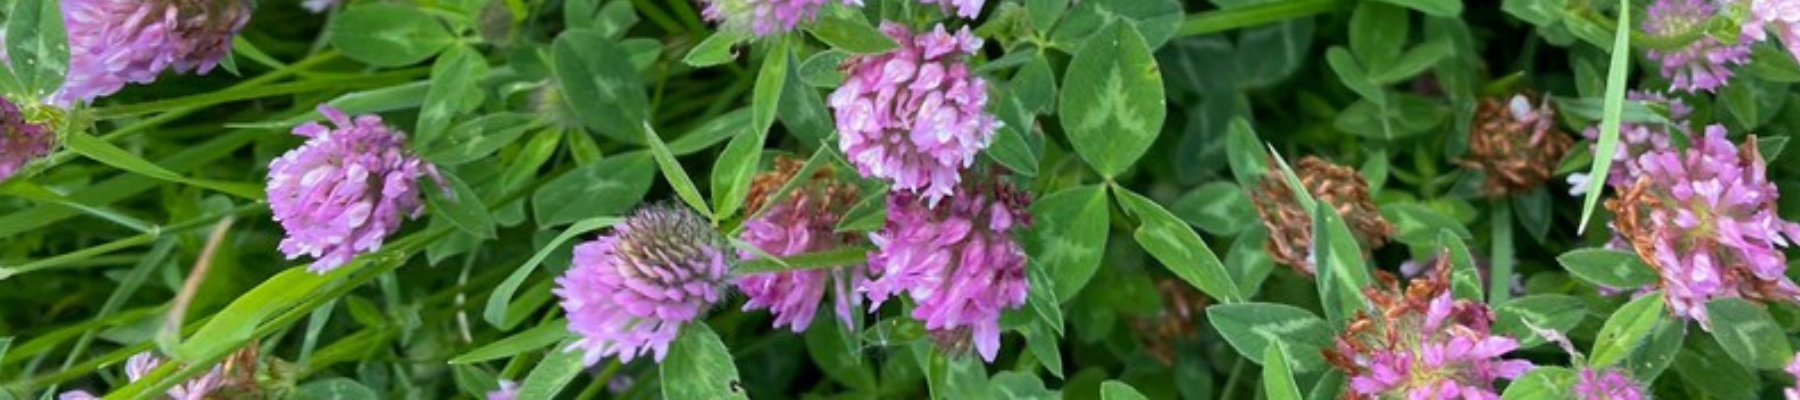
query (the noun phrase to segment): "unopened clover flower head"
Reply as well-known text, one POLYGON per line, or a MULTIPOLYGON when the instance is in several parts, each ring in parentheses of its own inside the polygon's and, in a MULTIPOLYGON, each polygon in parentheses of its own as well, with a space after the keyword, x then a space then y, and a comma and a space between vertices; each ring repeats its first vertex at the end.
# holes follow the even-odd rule
MULTIPOLYGON (((1366 179, 1354 169, 1332 163, 1320 158, 1309 156, 1300 160, 1295 166, 1295 176, 1318 204, 1331 207, 1341 216, 1352 231, 1358 233, 1357 238, 1366 253, 1384 245, 1393 234, 1394 226, 1383 218, 1373 203, 1366 179)), ((1312 218, 1294 194, 1284 173, 1271 160, 1271 167, 1251 194, 1253 203, 1269 233, 1267 252, 1278 262, 1310 277, 1314 272, 1314 266, 1311 260, 1313 236, 1312 218)))
POLYGON ((1751 53, 1750 38, 1740 35, 1729 43, 1705 32, 1718 7, 1712 0, 1658 0, 1647 9, 1647 16, 1642 26, 1644 33, 1650 37, 1668 40, 1693 39, 1678 48, 1662 50, 1654 49, 1647 52, 1647 57, 1660 62, 1662 77, 1670 79, 1672 89, 1691 92, 1710 92, 1726 84, 1733 76, 1732 67, 1748 63, 1751 53))
POLYGON ((940 25, 930 31, 915 33, 898 23, 883 23, 881 30, 899 43, 898 47, 884 54, 850 57, 843 66, 849 77, 828 99, 840 134, 839 148, 862 175, 890 181, 895 191, 921 192, 930 203, 951 195, 978 153, 990 144, 1002 123, 985 111, 988 101, 987 83, 970 69, 966 59, 978 52, 982 42, 965 27, 953 34, 940 25))
MULTIPOLYGON (((848 210, 858 200, 856 187, 835 179, 830 169, 821 169, 809 177, 802 177, 795 188, 784 196, 776 198, 780 188, 795 177, 804 168, 801 161, 789 158, 777 159, 777 169, 759 175, 753 180, 747 211, 754 217, 745 222, 740 239, 773 256, 784 257, 836 249, 859 242, 861 235, 837 232, 836 228, 848 210)), ((774 325, 802 333, 808 328, 827 293, 831 293, 837 316, 848 325, 860 307, 860 295, 853 289, 867 280, 866 269, 862 264, 834 268, 748 274, 739 278, 736 285, 746 296, 745 310, 768 309, 775 317, 774 325)), ((756 255, 741 251, 739 256, 748 259, 756 255)))
POLYGON ((702 14, 709 20, 719 22, 722 29, 755 34, 759 37, 793 31, 801 24, 816 19, 823 8, 833 1, 837 1, 848 6, 862 6, 862 0, 703 0, 705 7, 702 14))
POLYGON ((1000 319, 1003 310, 1022 307, 1029 287, 1026 272, 1026 255, 1013 230, 1030 226, 1029 195, 996 175, 964 182, 955 196, 945 199, 946 203, 934 207, 921 195, 904 192, 891 193, 888 202, 888 220, 884 228, 870 236, 879 249, 870 257, 869 267, 875 278, 862 287, 876 307, 894 296, 906 296, 916 304, 910 316, 921 321, 941 344, 971 344, 984 360, 993 361, 999 351, 1000 319))
POLYGON ((596 239, 575 246, 572 267, 556 280, 556 294, 569 321, 568 328, 581 337, 569 349, 584 351, 584 363, 591 366, 604 357, 616 357, 626 362, 648 354, 660 363, 684 325, 694 320, 722 298, 728 279, 728 265, 732 260, 726 241, 704 218, 681 206, 658 204, 643 207, 596 239))
POLYGON ((63 85, 46 100, 51 104, 66 107, 115 93, 126 85, 150 83, 165 71, 207 74, 229 55, 232 40, 247 23, 254 9, 254 2, 247 0, 65 0, 62 4, 62 13, 69 42, 69 65, 63 85))
POLYGON ((1496 399, 1499 395, 1494 384, 1499 379, 1516 379, 1533 367, 1529 362, 1501 358, 1518 347, 1517 340, 1491 333, 1494 316, 1484 303, 1452 298, 1448 258, 1441 258, 1431 276, 1414 280, 1403 290, 1391 275, 1380 273, 1381 284, 1364 290, 1371 304, 1371 311, 1359 311, 1344 333, 1335 339, 1335 348, 1325 351, 1326 360, 1350 377, 1347 399, 1496 399))
POLYGON ((271 162, 267 190, 269 203, 274 218, 288 234, 278 247, 290 260, 305 255, 316 259, 309 270, 323 273, 341 266, 357 255, 378 250, 387 237, 398 231, 404 219, 419 217, 425 209, 418 181, 423 178, 435 179, 443 188, 442 179, 435 167, 414 154, 406 147, 406 135, 384 123, 379 116, 367 115, 352 118, 341 111, 323 104, 318 109, 335 128, 314 121, 297 127, 292 132, 307 139, 305 143, 271 162))
POLYGON ((1727 139, 1725 128, 1715 125, 1706 127, 1702 136, 1692 136, 1693 144, 1689 149, 1669 149, 1642 154, 1637 161, 1643 171, 1638 181, 1605 204, 1617 217, 1613 223, 1617 234, 1649 265, 1657 270, 1669 307, 1675 315, 1694 319, 1710 330, 1705 304, 1715 299, 1737 297, 1763 301, 1794 303, 1800 299, 1800 288, 1786 276, 1787 260, 1781 249, 1800 236, 1800 225, 1783 219, 1776 212, 1779 191, 1767 176, 1765 164, 1751 136, 1739 147, 1727 139))

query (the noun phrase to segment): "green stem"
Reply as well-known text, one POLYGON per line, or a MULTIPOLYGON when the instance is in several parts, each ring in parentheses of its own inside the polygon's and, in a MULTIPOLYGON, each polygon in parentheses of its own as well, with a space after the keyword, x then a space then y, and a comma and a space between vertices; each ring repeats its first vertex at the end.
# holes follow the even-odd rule
POLYGON ((1220 399, 1233 399, 1238 385, 1239 379, 1244 369, 1246 360, 1240 357, 1236 360, 1228 377, 1225 383, 1224 389, 1221 395, 1220 399))
POLYGON ((0 281, 22 274, 69 265, 113 252, 150 243, 165 234, 175 234, 201 228, 226 216, 235 216, 266 207, 261 203, 250 203, 221 214, 205 216, 181 222, 151 231, 76 251, 20 265, 16 267, 0 267, 0 281))
POLYGON ((856 246, 819 252, 800 254, 776 259, 760 258, 739 263, 733 270, 742 274, 792 271, 797 270, 820 269, 857 264, 867 262, 867 254, 874 249, 868 246, 856 246))
POLYGON ((1261 25, 1320 14, 1334 10, 1345 3, 1339 0, 1288 0, 1221 9, 1187 15, 1178 33, 1180 37, 1208 34, 1261 25))
POLYGON ((1492 206, 1494 210, 1490 223, 1492 230, 1492 262, 1489 280, 1490 284, 1489 304, 1500 304, 1510 299, 1512 278, 1514 266, 1513 219, 1509 201, 1505 198, 1499 198, 1494 201, 1492 206))
POLYGON ((107 107, 96 111, 100 118, 107 119, 189 108, 202 108, 224 103, 326 90, 350 90, 386 86, 409 81, 429 74, 430 68, 416 68, 370 75, 337 77, 260 86, 238 87, 222 91, 143 103, 107 107))

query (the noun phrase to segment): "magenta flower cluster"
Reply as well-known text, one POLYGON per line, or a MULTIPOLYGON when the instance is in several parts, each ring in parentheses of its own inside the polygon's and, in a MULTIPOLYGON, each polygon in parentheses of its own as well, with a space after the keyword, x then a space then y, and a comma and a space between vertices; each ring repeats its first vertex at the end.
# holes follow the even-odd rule
POLYGON ((919 0, 920 3, 929 4, 937 3, 947 12, 952 13, 957 16, 970 19, 976 18, 980 13, 986 0, 919 0))
POLYGON ((880 29, 899 43, 900 47, 881 55, 852 57, 843 66, 849 77, 828 99, 840 134, 839 147, 863 175, 889 180, 895 190, 922 192, 930 204, 951 195, 977 154, 989 145, 1001 123, 985 111, 988 102, 987 83, 972 72, 963 59, 976 53, 983 43, 965 27, 951 35, 941 24, 931 31, 915 34, 898 23, 884 23, 880 29))
POLYGON ((1575 385, 1572 389, 1572 393, 1578 400, 1641 400, 1647 397, 1642 387, 1618 369, 1608 369, 1603 371, 1587 368, 1582 369, 1575 385))
POLYGON ((573 267, 558 278, 555 292, 569 320, 568 328, 582 337, 569 348, 585 351, 584 363, 591 366, 603 358, 615 356, 626 362, 650 353, 659 363, 666 355, 669 346, 678 336, 680 329, 722 298, 730 260, 724 240, 703 218, 684 208, 666 205, 654 205, 640 209, 603 236, 575 247, 573 267))
MULTIPOLYGON (((201 400, 209 398, 209 394, 219 390, 227 383, 221 366, 215 365, 208 372, 168 389, 166 395, 169 400, 201 400)), ((129 382, 135 382, 147 376, 164 362, 147 351, 133 356, 126 361, 126 377, 129 382)), ((97 400, 101 398, 85 391, 76 390, 59 394, 58 400, 97 400)))
POLYGON ((1020 307, 1024 304, 1029 286, 1026 275, 1026 255, 1013 235, 1013 229, 1029 226, 1030 216, 1025 209, 1030 199, 1009 184, 997 180, 986 184, 968 184, 946 204, 933 208, 923 196, 909 193, 892 193, 888 201, 888 220, 884 228, 871 236, 879 250, 870 257, 870 268, 878 276, 863 288, 876 307, 893 296, 905 295, 916 303, 911 315, 922 322, 940 338, 949 338, 958 344, 970 340, 983 359, 991 362, 997 355, 1000 334, 999 319, 1005 309, 1020 307))
POLYGON ((1648 57, 1661 63, 1661 72, 1664 78, 1670 79, 1672 88, 1691 92, 1712 91, 1728 82, 1734 76, 1731 67, 1748 63, 1751 50, 1749 38, 1740 36, 1730 43, 1705 33, 1708 23, 1717 11, 1717 7, 1711 0, 1658 0, 1649 7, 1642 27, 1647 36, 1671 41, 1694 38, 1678 48, 1665 50, 1652 49, 1647 53, 1648 57))
POLYGON ((1671 308, 1677 315, 1695 318, 1708 327, 1704 305, 1711 300, 1730 296, 1790 302, 1800 299, 1800 288, 1785 276, 1786 258, 1779 248, 1800 237, 1800 225, 1784 220, 1775 213, 1779 193, 1766 174, 1766 167, 1751 138, 1741 149, 1726 138, 1725 128, 1715 125, 1706 128, 1703 136, 1694 137, 1692 147, 1685 150, 1671 149, 1646 153, 1637 160, 1644 176, 1618 200, 1619 230, 1645 261, 1658 269, 1671 308))
POLYGON ((51 150, 54 140, 54 132, 40 125, 31 123, 17 106, 9 100, 0 97, 0 181, 4 181, 17 173, 31 160, 45 155, 51 150))
POLYGON ((316 123, 308 123, 295 128, 292 133, 308 138, 305 144, 284 154, 271 163, 267 187, 268 201, 274 217, 288 234, 278 247, 291 260, 304 255, 316 259, 309 270, 324 273, 343 265, 356 255, 378 250, 386 238, 398 230, 404 218, 417 218, 424 210, 418 179, 426 177, 442 181, 436 168, 407 150, 405 134, 384 124, 380 116, 368 115, 352 118, 332 107, 322 105, 318 109, 336 128, 316 123))
POLYGON ((152 82, 164 71, 207 74, 230 52, 231 41, 250 18, 254 5, 250 0, 66 0, 61 4, 69 42, 69 65, 64 85, 47 99, 49 104, 66 107, 115 93, 126 85, 152 82))
MULTIPOLYGON (((853 243, 857 236, 835 232, 845 210, 855 202, 854 192, 836 184, 825 177, 798 188, 777 203, 764 206, 758 216, 747 221, 740 236, 743 241, 773 256, 784 257, 837 249, 853 243)), ((810 326, 821 303, 828 292, 832 294, 837 317, 849 327, 860 306, 861 295, 855 290, 868 280, 865 265, 850 265, 834 268, 748 274, 739 277, 736 285, 746 296, 745 310, 767 309, 775 316, 774 327, 788 327, 795 332, 804 332, 810 326)), ((756 182, 761 186, 777 186, 787 181, 800 166, 793 165, 783 170, 767 173, 756 182)), ((744 259, 755 258, 755 254, 746 251, 739 254, 744 259)))
POLYGON ((1758 41, 1767 40, 1767 31, 1773 31, 1781 43, 1793 57, 1800 61, 1800 0, 1755 0, 1750 2, 1750 18, 1744 23, 1744 34, 1754 40, 1758 41))
MULTIPOLYGON (((1793 359, 1789 364, 1785 366, 1784 371, 1791 377, 1797 381, 1800 381, 1800 353, 1797 353, 1793 359)), ((1785 388, 1783 392, 1785 400, 1800 400, 1800 382, 1794 387, 1785 388)))
MULTIPOLYGON (((790 32, 796 29, 798 25, 816 19, 821 9, 834 0, 706 0, 706 6, 702 13, 707 19, 721 23, 721 29, 752 33, 759 36, 790 32)), ((862 6, 862 0, 835 0, 849 6, 862 6)))
POLYGON ((1413 280, 1411 286, 1402 292, 1397 286, 1384 291, 1371 288, 1366 290, 1373 311, 1360 313, 1336 342, 1335 350, 1326 352, 1327 360, 1348 375, 1353 398, 1466 399, 1499 399, 1493 383, 1499 379, 1515 379, 1534 367, 1527 361, 1501 359, 1503 355, 1518 348, 1518 342, 1512 338, 1492 334, 1490 328, 1494 321, 1493 313, 1481 302, 1453 299, 1449 285, 1448 268, 1441 268, 1429 278, 1413 280))

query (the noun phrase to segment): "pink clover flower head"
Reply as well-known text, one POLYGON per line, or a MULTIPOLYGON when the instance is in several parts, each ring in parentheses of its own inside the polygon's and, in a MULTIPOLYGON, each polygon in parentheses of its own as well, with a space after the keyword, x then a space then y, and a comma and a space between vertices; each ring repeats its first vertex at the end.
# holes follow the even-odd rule
POLYGON ((660 363, 683 326, 694 320, 722 298, 731 259, 724 240, 705 219, 682 207, 669 205, 652 205, 640 209, 599 238, 576 246, 572 267, 557 279, 555 292, 569 321, 568 328, 582 337, 568 348, 585 352, 584 363, 591 366, 603 358, 615 356, 625 363, 649 353, 660 363))
POLYGON ((61 6, 69 43, 69 66, 63 85, 46 100, 50 105, 65 107, 113 94, 128 84, 144 84, 152 82, 167 69, 182 73, 208 74, 229 53, 232 40, 247 23, 254 9, 254 3, 247 0, 65 0, 61 6))
MULTIPOLYGON (((752 185, 750 206, 746 211, 755 216, 746 222, 740 239, 771 255, 783 257, 838 249, 857 242, 859 235, 839 233, 836 228, 849 208, 858 201, 856 187, 833 180, 829 170, 821 171, 772 204, 766 202, 804 167, 799 160, 783 158, 777 161, 778 169, 757 176, 752 185)), ((867 280, 867 268, 863 264, 833 268, 747 274, 739 278, 736 285, 746 296, 745 310, 767 309, 776 316, 774 323, 777 328, 785 326, 796 332, 804 332, 811 324, 827 292, 832 293, 837 315, 846 326, 851 326, 855 313, 860 307, 860 295, 853 289, 867 280)), ((743 259, 755 258, 755 254, 745 251, 738 254, 743 259)))
POLYGON ((988 84, 970 69, 965 59, 979 51, 982 42, 965 27, 953 34, 940 25, 933 30, 916 34, 898 23, 884 23, 880 29, 899 43, 899 47, 885 54, 851 57, 843 66, 849 77, 829 98, 839 135, 839 148, 862 175, 889 181, 895 191, 922 192, 930 204, 951 195, 962 178, 962 172, 973 164, 976 155, 991 143, 1001 122, 987 112, 988 84))
POLYGON ((1725 128, 1715 125, 1706 127, 1704 135, 1694 137, 1692 148, 1653 151, 1637 158, 1643 174, 1636 183, 1606 204, 1618 218, 1613 222, 1617 233, 1645 262, 1657 270, 1669 306, 1674 315, 1693 318, 1710 329, 1704 305, 1714 299, 1733 297, 1791 303, 1800 300, 1800 288, 1786 276, 1786 258, 1781 249, 1800 236, 1800 225, 1777 216, 1778 188, 1767 178, 1766 167, 1751 136, 1740 148, 1727 139, 1725 128))
MULTIPOLYGON (((835 0, 704 0, 706 5, 702 13, 706 19, 720 23, 724 30, 752 33, 757 36, 766 36, 794 31, 801 24, 816 20, 821 10, 835 0)), ((847 6, 862 7, 862 0, 836 0, 847 6)))
POLYGON ((1649 7, 1642 29, 1649 37, 1670 40, 1685 40, 1700 34, 1679 48, 1666 50, 1653 49, 1647 52, 1648 57, 1661 63, 1661 72, 1664 78, 1670 79, 1672 89, 1690 92, 1710 92, 1726 84, 1733 77, 1732 66, 1748 63, 1751 52, 1751 38, 1741 35, 1732 42, 1726 42, 1704 32, 1712 18, 1719 12, 1713 2, 1705 0, 1658 0, 1649 7))
POLYGON ((1012 230, 1029 226, 1032 219, 1027 211, 1030 200, 1026 193, 995 177, 991 181, 966 183, 948 203, 934 208, 922 196, 910 193, 890 194, 886 227, 870 236, 879 249, 870 258, 870 269, 876 277, 862 288, 876 307, 893 296, 906 296, 916 304, 910 316, 921 321, 940 343, 950 343, 952 348, 971 342, 984 361, 994 361, 999 348, 1001 312, 1024 305, 1029 287, 1025 253, 1012 230))
POLYGON ((1492 334, 1493 314, 1483 303, 1452 298, 1447 262, 1440 262, 1438 270, 1428 278, 1414 279, 1403 292, 1395 279, 1383 273, 1384 290, 1373 287, 1365 289, 1375 316, 1360 311, 1344 333, 1335 340, 1336 346, 1325 354, 1327 360, 1350 378, 1348 399, 1499 399, 1494 383, 1499 379, 1516 379, 1534 366, 1527 361, 1503 359, 1503 355, 1518 348, 1518 342, 1512 338, 1492 334))
POLYGON ((322 104, 318 109, 335 128, 315 122, 296 127, 292 133, 309 139, 300 147, 292 150, 271 162, 267 189, 268 199, 274 218, 288 234, 278 247, 290 260, 305 255, 316 259, 309 270, 322 274, 343 265, 357 255, 377 251, 386 238, 399 230, 404 218, 417 218, 424 210, 418 179, 430 177, 446 188, 437 169, 408 150, 404 133, 384 124, 380 116, 366 115, 352 118, 341 111, 322 104))

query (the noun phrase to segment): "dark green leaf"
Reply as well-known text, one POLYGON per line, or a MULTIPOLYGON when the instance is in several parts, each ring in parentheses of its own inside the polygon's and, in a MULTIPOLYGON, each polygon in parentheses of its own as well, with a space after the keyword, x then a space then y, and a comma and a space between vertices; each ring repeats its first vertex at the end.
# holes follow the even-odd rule
POLYGON ((1719 344, 1731 358, 1739 363, 1752 368, 1769 370, 1783 368, 1792 357, 1793 352, 1780 326, 1776 324, 1770 314, 1760 306, 1741 298, 1723 298, 1707 302, 1705 311, 1711 319, 1712 334, 1719 344))
POLYGON ((482 103, 481 92, 475 87, 479 79, 487 75, 488 65, 475 50, 464 46, 453 46, 443 53, 432 67, 430 86, 422 103, 412 146, 428 148, 441 137, 455 116, 482 103))
POLYGON ((561 341, 569 338, 573 333, 568 330, 566 320, 559 320, 543 324, 518 334, 493 341, 449 360, 449 364, 468 364, 510 357, 527 352, 539 350, 561 341))
POLYGON ((1261 359, 1264 367, 1262 377, 1267 398, 1271 400, 1299 400, 1303 399, 1293 375, 1294 371, 1288 365, 1285 347, 1281 342, 1277 341, 1269 344, 1261 359))
POLYGON ((705 323, 691 323, 682 327, 680 336, 670 345, 667 357, 663 361, 660 368, 661 392, 665 399, 747 399, 739 381, 738 372, 729 350, 705 323))
POLYGON ((808 29, 813 35, 833 48, 853 54, 877 54, 886 52, 899 46, 896 42, 860 18, 833 16, 826 16, 819 19, 816 24, 808 29))
POLYGON ((735 48, 750 37, 747 35, 729 30, 721 30, 708 37, 689 51, 683 59, 684 64, 695 67, 708 67, 728 63, 736 59, 737 55, 735 48))
POLYGON ((1225 236, 1234 235, 1251 225, 1260 223, 1260 219, 1249 218, 1257 213, 1249 198, 1237 185, 1227 182, 1218 181, 1205 184, 1182 196, 1169 209, 1185 221, 1214 235, 1225 236))
POLYGON ((397 67, 415 64, 429 58, 456 41, 449 29, 435 17, 413 6, 389 3, 366 3, 359 6, 350 8, 337 16, 326 34, 328 40, 348 57, 377 67, 397 67))
POLYGON ((1284 304, 1262 303, 1216 304, 1206 309, 1207 317, 1231 346, 1247 359, 1259 362, 1271 344, 1280 342, 1287 355, 1289 365, 1296 371, 1312 371, 1325 367, 1325 363, 1320 354, 1320 349, 1330 346, 1333 334, 1325 321, 1306 310, 1284 304))
POLYGON ((630 62, 630 53, 617 42, 593 31, 576 30, 566 32, 559 36, 553 44, 552 59, 554 74, 562 90, 562 98, 586 127, 616 140, 634 144, 643 143, 645 125, 649 120, 649 100, 643 89, 643 83, 637 69, 630 62))
POLYGON ((572 381, 582 373, 587 366, 582 363, 586 353, 582 350, 569 351, 565 350, 572 341, 565 341, 556 345, 556 351, 537 363, 523 381, 517 393, 519 399, 554 399, 572 381))
POLYGON ((1654 269, 1641 261, 1637 254, 1625 251, 1595 248, 1584 248, 1565 253, 1557 257, 1557 261, 1573 275, 1583 280, 1600 286, 1623 289, 1642 287, 1656 283, 1658 278, 1654 269))
POLYGON ((1551 366, 1536 367, 1512 382, 1505 390, 1502 399, 1511 400, 1567 399, 1571 397, 1570 388, 1574 387, 1578 378, 1578 373, 1568 368, 1551 366))
POLYGON ((1031 207, 1034 224, 1023 241, 1033 269, 1049 271, 1055 282, 1055 297, 1066 301, 1074 298, 1099 268, 1107 245, 1110 216, 1105 188, 1090 185, 1063 190, 1046 196, 1034 202, 1031 207))
POLYGON ((1104 381, 1100 386, 1100 396, 1102 400, 1147 400, 1145 396, 1129 385, 1119 381, 1113 380, 1104 381))
POLYGON ((1627 356, 1646 342, 1665 315, 1663 294, 1659 291, 1643 295, 1619 308, 1606 322, 1596 337, 1589 364, 1596 368, 1608 367, 1625 360, 1627 356))
POLYGON ((1137 242, 1167 268, 1189 284, 1214 297, 1229 302, 1239 301, 1244 299, 1222 264, 1213 252, 1194 230, 1161 206, 1150 200, 1122 188, 1116 188, 1115 195, 1123 208, 1138 218, 1140 225, 1133 235, 1137 242))
POLYGON ((440 173, 447 187, 441 187, 438 181, 429 177, 421 179, 421 188, 425 193, 427 202, 434 215, 443 216, 464 232, 484 239, 496 238, 496 228, 492 217, 476 192, 454 174, 446 171, 440 173))
POLYGON ((1521 347, 1528 348, 1542 344, 1547 341, 1538 335, 1532 328, 1545 329, 1565 334, 1576 327, 1585 319, 1587 312, 1586 305, 1578 298, 1564 295, 1540 294, 1514 298, 1495 307, 1495 317, 1494 333, 1520 340, 1521 347))

